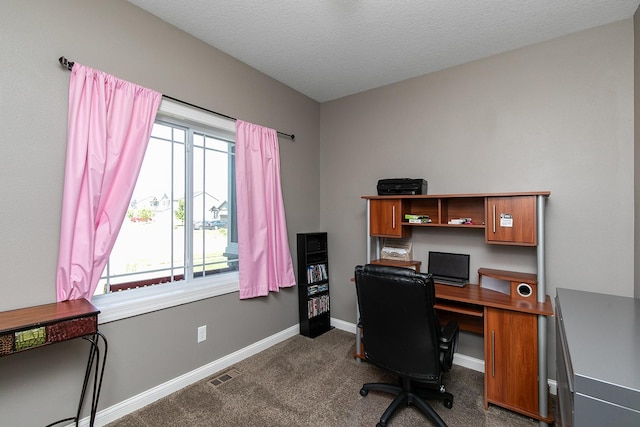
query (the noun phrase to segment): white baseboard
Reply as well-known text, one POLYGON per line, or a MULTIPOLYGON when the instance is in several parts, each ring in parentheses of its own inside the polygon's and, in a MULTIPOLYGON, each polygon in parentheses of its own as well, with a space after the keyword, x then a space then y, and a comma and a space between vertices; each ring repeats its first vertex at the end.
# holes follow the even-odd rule
POLYGON ((336 328, 344 331, 352 333, 355 335, 356 331, 356 324, 344 321, 339 319, 331 318, 331 325, 336 328))
MULTIPOLYGON (((299 334, 299 325, 294 325, 280 332, 212 362, 141 393, 117 404, 99 411, 96 415, 95 426, 103 426, 156 401, 172 393, 208 377, 237 363, 276 344, 299 334)), ((484 373, 484 361, 476 358, 457 353, 454 357, 454 364, 484 373)), ((332 318, 331 325, 338 329, 356 334, 356 324, 332 318)), ((551 393, 556 395, 556 381, 548 380, 551 393)), ((89 426, 89 417, 80 420, 79 426, 85 427, 89 426)))
POLYGON ((453 364, 484 373, 484 361, 473 357, 458 353, 454 354, 453 364))

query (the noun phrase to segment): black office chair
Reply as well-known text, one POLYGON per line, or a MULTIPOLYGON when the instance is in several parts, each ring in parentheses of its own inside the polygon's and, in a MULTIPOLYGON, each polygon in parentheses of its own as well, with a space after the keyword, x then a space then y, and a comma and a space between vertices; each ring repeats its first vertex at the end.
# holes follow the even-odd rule
POLYGON ((433 280, 430 275, 418 273, 410 269, 378 265, 356 266, 355 279, 360 317, 359 322, 363 332, 364 354, 366 360, 398 376, 400 385, 376 383, 365 383, 359 392, 364 397, 372 390, 392 393, 396 396, 381 417, 376 427, 385 427, 389 419, 402 406, 414 405, 437 425, 446 427, 444 421, 424 399, 442 399, 447 409, 453 406, 453 395, 445 391, 442 381, 442 373, 450 370, 457 345, 459 326, 456 322, 450 322, 442 330, 434 309, 435 293, 433 280))

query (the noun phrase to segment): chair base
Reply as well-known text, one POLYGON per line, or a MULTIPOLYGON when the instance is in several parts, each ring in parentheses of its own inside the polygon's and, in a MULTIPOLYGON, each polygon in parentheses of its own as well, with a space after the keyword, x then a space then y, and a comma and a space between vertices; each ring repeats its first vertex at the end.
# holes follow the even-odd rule
POLYGON ((439 427, 448 427, 442 419, 424 399, 436 399, 443 400, 444 406, 450 409, 453 404, 453 395, 444 390, 444 386, 440 386, 440 390, 425 388, 420 388, 414 389, 414 382, 407 378, 403 378, 401 381, 402 386, 383 383, 366 383, 361 387, 360 394, 365 397, 369 391, 378 391, 390 393, 396 396, 380 418, 376 427, 385 427, 389 420, 401 406, 406 406, 413 405, 426 415, 433 423, 439 427))

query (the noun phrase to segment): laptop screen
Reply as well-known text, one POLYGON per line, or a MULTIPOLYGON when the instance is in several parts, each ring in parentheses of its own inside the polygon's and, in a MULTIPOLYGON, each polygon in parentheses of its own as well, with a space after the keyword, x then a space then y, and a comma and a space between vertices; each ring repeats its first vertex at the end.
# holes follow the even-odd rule
POLYGON ((470 255, 464 254, 437 252, 429 251, 428 256, 428 273, 432 274, 435 277, 447 278, 461 280, 469 280, 469 275, 470 255))

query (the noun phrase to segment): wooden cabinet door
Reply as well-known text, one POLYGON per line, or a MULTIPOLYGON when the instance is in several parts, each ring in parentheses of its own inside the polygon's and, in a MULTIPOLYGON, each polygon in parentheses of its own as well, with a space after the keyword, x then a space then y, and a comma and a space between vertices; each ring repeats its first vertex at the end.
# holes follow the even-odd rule
POLYGON ((375 200, 370 200, 370 235, 378 237, 404 238, 410 236, 410 229, 407 227, 402 227, 402 218, 403 214, 402 207, 402 199, 377 199, 375 200))
POLYGON ((535 246, 537 243, 536 196, 509 196, 505 197, 487 197, 487 213, 488 223, 486 227, 486 239, 487 243, 501 244, 509 244, 529 246, 535 246))
POLYGON ((486 308, 485 319, 485 410, 490 402, 521 413, 528 414, 533 417, 538 417, 538 371, 537 315, 493 308, 486 308))

